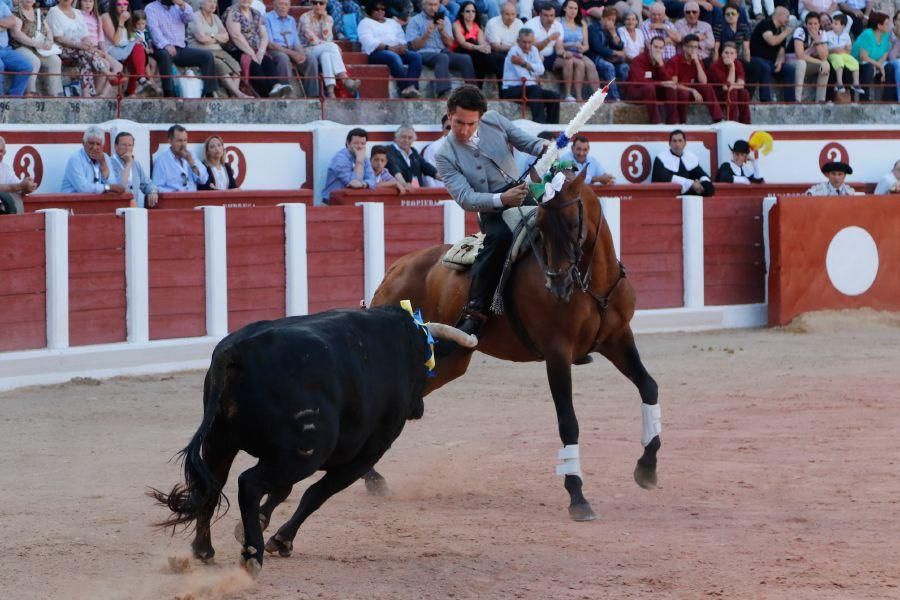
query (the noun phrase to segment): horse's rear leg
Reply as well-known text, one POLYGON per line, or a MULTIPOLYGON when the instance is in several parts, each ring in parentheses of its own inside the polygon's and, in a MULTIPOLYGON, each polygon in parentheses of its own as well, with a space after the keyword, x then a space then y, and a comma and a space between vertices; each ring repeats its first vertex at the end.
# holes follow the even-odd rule
POLYGON ((569 514, 572 519, 578 521, 588 521, 596 519, 596 515, 582 493, 583 482, 578 453, 579 428, 572 401, 571 360, 547 356, 546 363, 548 378, 557 415, 560 438, 564 446, 558 455, 564 461, 557 469, 557 473, 565 475, 564 485, 570 496, 569 514))
POLYGON ((654 489, 657 484, 657 453, 661 445, 659 435, 661 430, 660 411, 658 400, 658 389, 655 381, 645 368, 640 358, 631 329, 627 328, 619 337, 606 341, 597 348, 606 358, 637 386, 642 400, 642 444, 644 448, 642 456, 638 459, 634 474, 635 482, 644 489, 654 489))

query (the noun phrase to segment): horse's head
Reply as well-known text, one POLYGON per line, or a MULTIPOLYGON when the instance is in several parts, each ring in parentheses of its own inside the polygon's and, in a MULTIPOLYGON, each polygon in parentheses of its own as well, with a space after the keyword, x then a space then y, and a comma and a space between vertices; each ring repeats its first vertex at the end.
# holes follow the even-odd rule
POLYGON ((558 300, 567 302, 573 291, 579 263, 582 256, 581 246, 586 236, 582 190, 587 169, 582 169, 577 176, 568 171, 562 189, 551 198, 541 203, 537 211, 536 225, 542 234, 546 259, 544 269, 547 287, 558 300))

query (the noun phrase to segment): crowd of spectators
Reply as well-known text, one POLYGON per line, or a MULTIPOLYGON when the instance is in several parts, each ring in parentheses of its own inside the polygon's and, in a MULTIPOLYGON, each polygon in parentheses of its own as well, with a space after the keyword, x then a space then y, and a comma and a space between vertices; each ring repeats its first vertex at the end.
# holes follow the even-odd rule
POLYGON ((900 0, 619 0, 551 0, 542 2, 483 0, 299 0, 310 7, 297 21, 290 13, 292 0, 272 0, 270 11, 258 0, 139 0, 0 0, 0 64, 8 74, 2 91, 10 95, 42 93, 53 95, 114 96, 120 82, 126 95, 176 95, 179 66, 203 76, 203 96, 280 97, 293 94, 292 79, 299 76, 298 91, 316 96, 321 73, 325 95, 354 94, 361 83, 349 76, 337 39, 357 39, 370 64, 387 65, 402 97, 416 98, 426 94, 419 81, 423 65, 434 70, 433 95, 441 98, 449 92, 453 74, 481 88, 485 80, 498 79, 497 94, 506 98, 525 98, 536 121, 554 123, 560 102, 578 102, 613 78, 609 101, 626 100, 645 104, 650 122, 684 123, 689 104, 705 104, 713 122, 723 118, 750 122, 749 102, 790 101, 841 102, 899 98, 900 91, 900 0), (76 82, 64 86, 68 67, 74 69, 76 82), (877 95, 872 83, 889 84, 877 95), (660 51, 653 49, 657 38, 663 43, 660 51))

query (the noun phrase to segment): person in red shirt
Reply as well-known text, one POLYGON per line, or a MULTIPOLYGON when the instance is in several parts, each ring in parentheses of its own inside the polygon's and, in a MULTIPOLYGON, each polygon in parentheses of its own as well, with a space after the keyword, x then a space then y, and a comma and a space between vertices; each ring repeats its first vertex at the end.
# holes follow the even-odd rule
POLYGON ((741 61, 737 60, 737 46, 732 42, 727 42, 722 46, 720 58, 711 65, 709 77, 718 100, 725 103, 728 119, 738 121, 744 124, 751 124, 750 105, 750 96, 745 86, 745 75, 741 61))
POLYGON ((687 119, 687 107, 692 102, 703 102, 707 106, 712 122, 716 123, 723 120, 722 112, 712 87, 708 83, 702 62, 699 56, 699 38, 692 33, 683 38, 682 42, 683 52, 670 59, 666 64, 666 75, 670 82, 666 89, 667 98, 676 104, 679 119, 677 123, 685 123, 687 119))
MULTIPOLYGON (((651 124, 661 124, 659 104, 667 96, 663 85, 668 79, 665 72, 663 54, 665 42, 661 37, 651 38, 649 48, 634 58, 631 62, 626 84, 620 86, 625 100, 643 104, 647 110, 648 118, 651 124)), ((675 106, 667 104, 667 123, 675 123, 676 114, 675 106)))

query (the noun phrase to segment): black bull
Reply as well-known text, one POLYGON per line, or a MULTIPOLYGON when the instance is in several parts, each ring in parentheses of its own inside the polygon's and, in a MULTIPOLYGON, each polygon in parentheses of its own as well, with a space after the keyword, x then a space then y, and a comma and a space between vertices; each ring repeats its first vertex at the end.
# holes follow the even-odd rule
MULTIPOLYGON (((240 449, 258 458, 257 464, 239 475, 238 500, 244 529, 235 533, 244 540, 241 563, 254 575, 262 565, 264 550, 288 556, 300 524, 329 498, 367 473, 399 436, 407 420, 422 417, 428 346, 425 336, 405 310, 391 307, 363 311, 337 310, 310 316, 254 323, 224 338, 216 347, 204 384, 204 411, 201 425, 183 452, 185 483, 176 485, 168 495, 155 489, 149 493, 175 514, 161 525, 175 527, 196 522, 193 556, 205 561, 215 556, 210 534, 211 518, 226 499, 221 491, 235 456, 240 449), (263 547, 263 532, 275 507, 287 498, 294 484, 322 469, 326 474, 306 490, 295 513, 263 547)), ((456 331, 437 324, 445 336, 456 331)))

